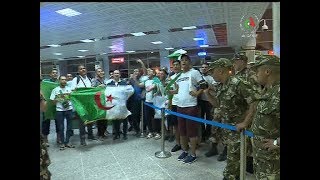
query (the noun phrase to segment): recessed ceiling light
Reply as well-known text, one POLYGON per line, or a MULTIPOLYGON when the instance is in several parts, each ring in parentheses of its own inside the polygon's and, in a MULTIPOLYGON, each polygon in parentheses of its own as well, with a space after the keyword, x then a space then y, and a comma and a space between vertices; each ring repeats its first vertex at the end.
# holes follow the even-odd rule
POLYGON ((54 44, 51 44, 47 46, 54 47, 60 47, 61 45, 54 44))
POLYGON ((85 56, 76 56, 79 58, 83 58, 85 56))
POLYGON ((192 29, 196 29, 198 27, 194 26, 190 26, 186 27, 181 28, 185 30, 192 29))
POLYGON ((80 15, 81 13, 69 8, 64 8, 66 9, 60 9, 62 10, 54 11, 62 15, 70 17, 73 16, 80 15))
POLYGON ((197 41, 204 40, 204 38, 193 38, 194 41, 197 41))
POLYGON ((167 50, 171 50, 175 48, 170 47, 168 48, 164 48, 167 50))
POLYGON ((142 32, 137 32, 139 33, 129 33, 135 36, 142 36, 146 35, 146 34, 142 32))
POLYGON ((82 42, 86 42, 84 43, 91 42, 96 42, 94 40, 86 39, 84 40, 79 40, 82 42))
POLYGON ((89 51, 87 50, 79 50, 77 51, 84 52, 89 51))
POLYGON ((55 55, 62 55, 62 53, 52 53, 55 55))
POLYGON ((137 51, 125 51, 128 53, 132 53, 137 51))
POLYGON ((209 45, 200 45, 200 47, 209 47, 209 45))
POLYGON ((156 42, 152 42, 150 43, 157 44, 162 44, 164 42, 158 41, 154 41, 156 42))

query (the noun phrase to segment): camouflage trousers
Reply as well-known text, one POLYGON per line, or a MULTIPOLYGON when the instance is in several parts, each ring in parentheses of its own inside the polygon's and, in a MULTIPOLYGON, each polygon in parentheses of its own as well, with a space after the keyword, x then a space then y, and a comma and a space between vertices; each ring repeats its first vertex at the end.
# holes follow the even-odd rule
POLYGON ((235 180, 237 176, 238 178, 240 175, 240 142, 237 142, 233 143, 228 143, 227 146, 227 164, 223 172, 223 175, 226 179, 231 180, 235 180))
POLYGON ((254 138, 252 139, 253 157, 254 173, 257 180, 280 180, 280 149, 276 149, 271 151, 265 150, 267 149, 262 148, 262 140, 260 139, 254 138))

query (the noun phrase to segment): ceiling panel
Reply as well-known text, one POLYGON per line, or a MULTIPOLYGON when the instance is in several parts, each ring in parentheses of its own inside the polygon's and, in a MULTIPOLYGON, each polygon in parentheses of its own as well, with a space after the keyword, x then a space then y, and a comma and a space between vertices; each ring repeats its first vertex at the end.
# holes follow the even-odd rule
POLYGON ((208 29, 180 31, 176 32, 168 32, 169 29, 176 28, 181 28, 184 26, 191 26, 210 25, 223 23, 227 24, 226 32, 218 32, 219 39, 223 35, 227 34, 227 46, 239 46, 242 42, 239 24, 242 15, 248 13, 263 14, 269 3, 259 2, 246 3, 228 2, 194 2, 190 3, 186 2, 127 2, 123 3, 109 2, 72 2, 68 3, 50 2, 45 2, 40 8, 40 46, 78 41, 82 39, 97 38, 112 36, 134 32, 138 32, 155 31, 160 30, 159 34, 136 37, 128 37, 117 39, 99 41, 91 43, 84 43, 71 45, 67 45, 55 48, 53 47, 40 50, 42 59, 52 59, 74 57, 83 54, 87 55, 96 53, 111 52, 108 46, 121 42, 124 50, 148 50, 159 49, 171 46, 175 48, 197 46, 197 43, 192 39, 196 36, 205 36, 206 42, 211 45, 219 45, 212 28, 208 29), (72 17, 63 16, 55 12, 55 11, 69 7, 82 13, 81 15, 72 17), (161 40, 165 43, 158 45, 154 45, 149 42, 161 40), (76 51, 80 48, 90 50, 83 53, 76 51), (60 56, 52 55, 59 51, 64 54, 60 56))

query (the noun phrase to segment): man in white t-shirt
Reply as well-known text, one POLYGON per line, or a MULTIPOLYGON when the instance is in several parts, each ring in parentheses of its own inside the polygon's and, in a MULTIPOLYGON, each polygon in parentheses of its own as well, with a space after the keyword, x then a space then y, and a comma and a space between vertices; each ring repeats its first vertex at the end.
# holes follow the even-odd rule
MULTIPOLYGON (((197 85, 202 79, 200 72, 196 70, 191 68, 191 60, 189 56, 184 53, 181 57, 181 66, 182 72, 180 76, 176 82, 178 88, 176 96, 178 100, 177 105, 177 112, 179 113, 197 117, 199 114, 199 110, 197 101, 197 97, 202 93, 202 89, 197 90, 197 85)), ((178 123, 180 135, 180 139, 183 152, 178 158, 179 161, 183 160, 183 162, 191 164, 193 162, 197 159, 196 154, 196 148, 198 140, 198 135, 199 123, 188 119, 178 117, 178 123), (190 139, 191 149, 191 154, 188 155, 188 138, 190 139)))
MULTIPOLYGON (((145 98, 145 102, 152 104, 153 104, 153 90, 155 87, 154 81, 155 75, 155 73, 153 69, 149 68, 147 69, 148 79, 143 83, 146 91, 145 98)), ((154 135, 154 130, 152 124, 153 120, 154 122, 154 117, 155 111, 154 109, 146 105, 144 105, 145 119, 145 126, 148 127, 149 132, 147 136, 147 139, 152 138, 155 134, 154 135)))
POLYGON ((66 77, 64 76, 60 76, 59 78, 60 86, 57 87, 53 89, 50 98, 56 105, 56 119, 58 123, 59 129, 59 134, 61 139, 60 150, 64 150, 66 147, 73 148, 74 148, 74 146, 68 142, 72 134, 72 121, 71 123, 72 117, 72 108, 73 110, 72 104, 70 98, 71 88, 65 85, 67 85, 66 77), (65 130, 64 123, 64 119, 66 119, 66 126, 67 124, 66 131, 66 136, 64 136, 64 128, 65 130))
MULTIPOLYGON (((88 87, 92 87, 91 79, 87 76, 87 71, 84 65, 79 65, 78 68, 78 74, 72 81, 71 86, 71 90, 74 90, 78 88, 88 87)), ((86 146, 85 137, 86 132, 85 131, 85 125, 84 125, 82 120, 81 119, 79 125, 80 137, 81 145, 86 146)), ((97 140, 96 139, 93 134, 92 128, 92 124, 88 124, 87 126, 88 134, 88 139, 95 140, 97 140)))

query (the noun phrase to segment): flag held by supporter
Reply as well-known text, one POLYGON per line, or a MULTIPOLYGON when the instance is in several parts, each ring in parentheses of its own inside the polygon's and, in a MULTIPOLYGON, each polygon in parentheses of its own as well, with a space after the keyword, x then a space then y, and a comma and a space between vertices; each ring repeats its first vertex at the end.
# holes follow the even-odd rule
POLYGON ((59 83, 47 81, 46 82, 45 80, 41 82, 41 86, 40 88, 42 92, 45 99, 48 100, 47 103, 47 111, 45 112, 44 113, 45 118, 43 119, 55 119, 56 110, 56 106, 50 99, 50 97, 52 90, 58 86, 59 86, 59 83))
POLYGON ((130 85, 124 85, 114 86, 110 85, 105 88, 105 92, 104 92, 106 99, 106 103, 105 103, 107 107, 114 107, 106 111, 107 112, 106 119, 111 120, 119 120, 127 118, 127 116, 131 115, 131 113, 127 108, 126 104, 129 97, 134 93, 134 88, 130 85))

